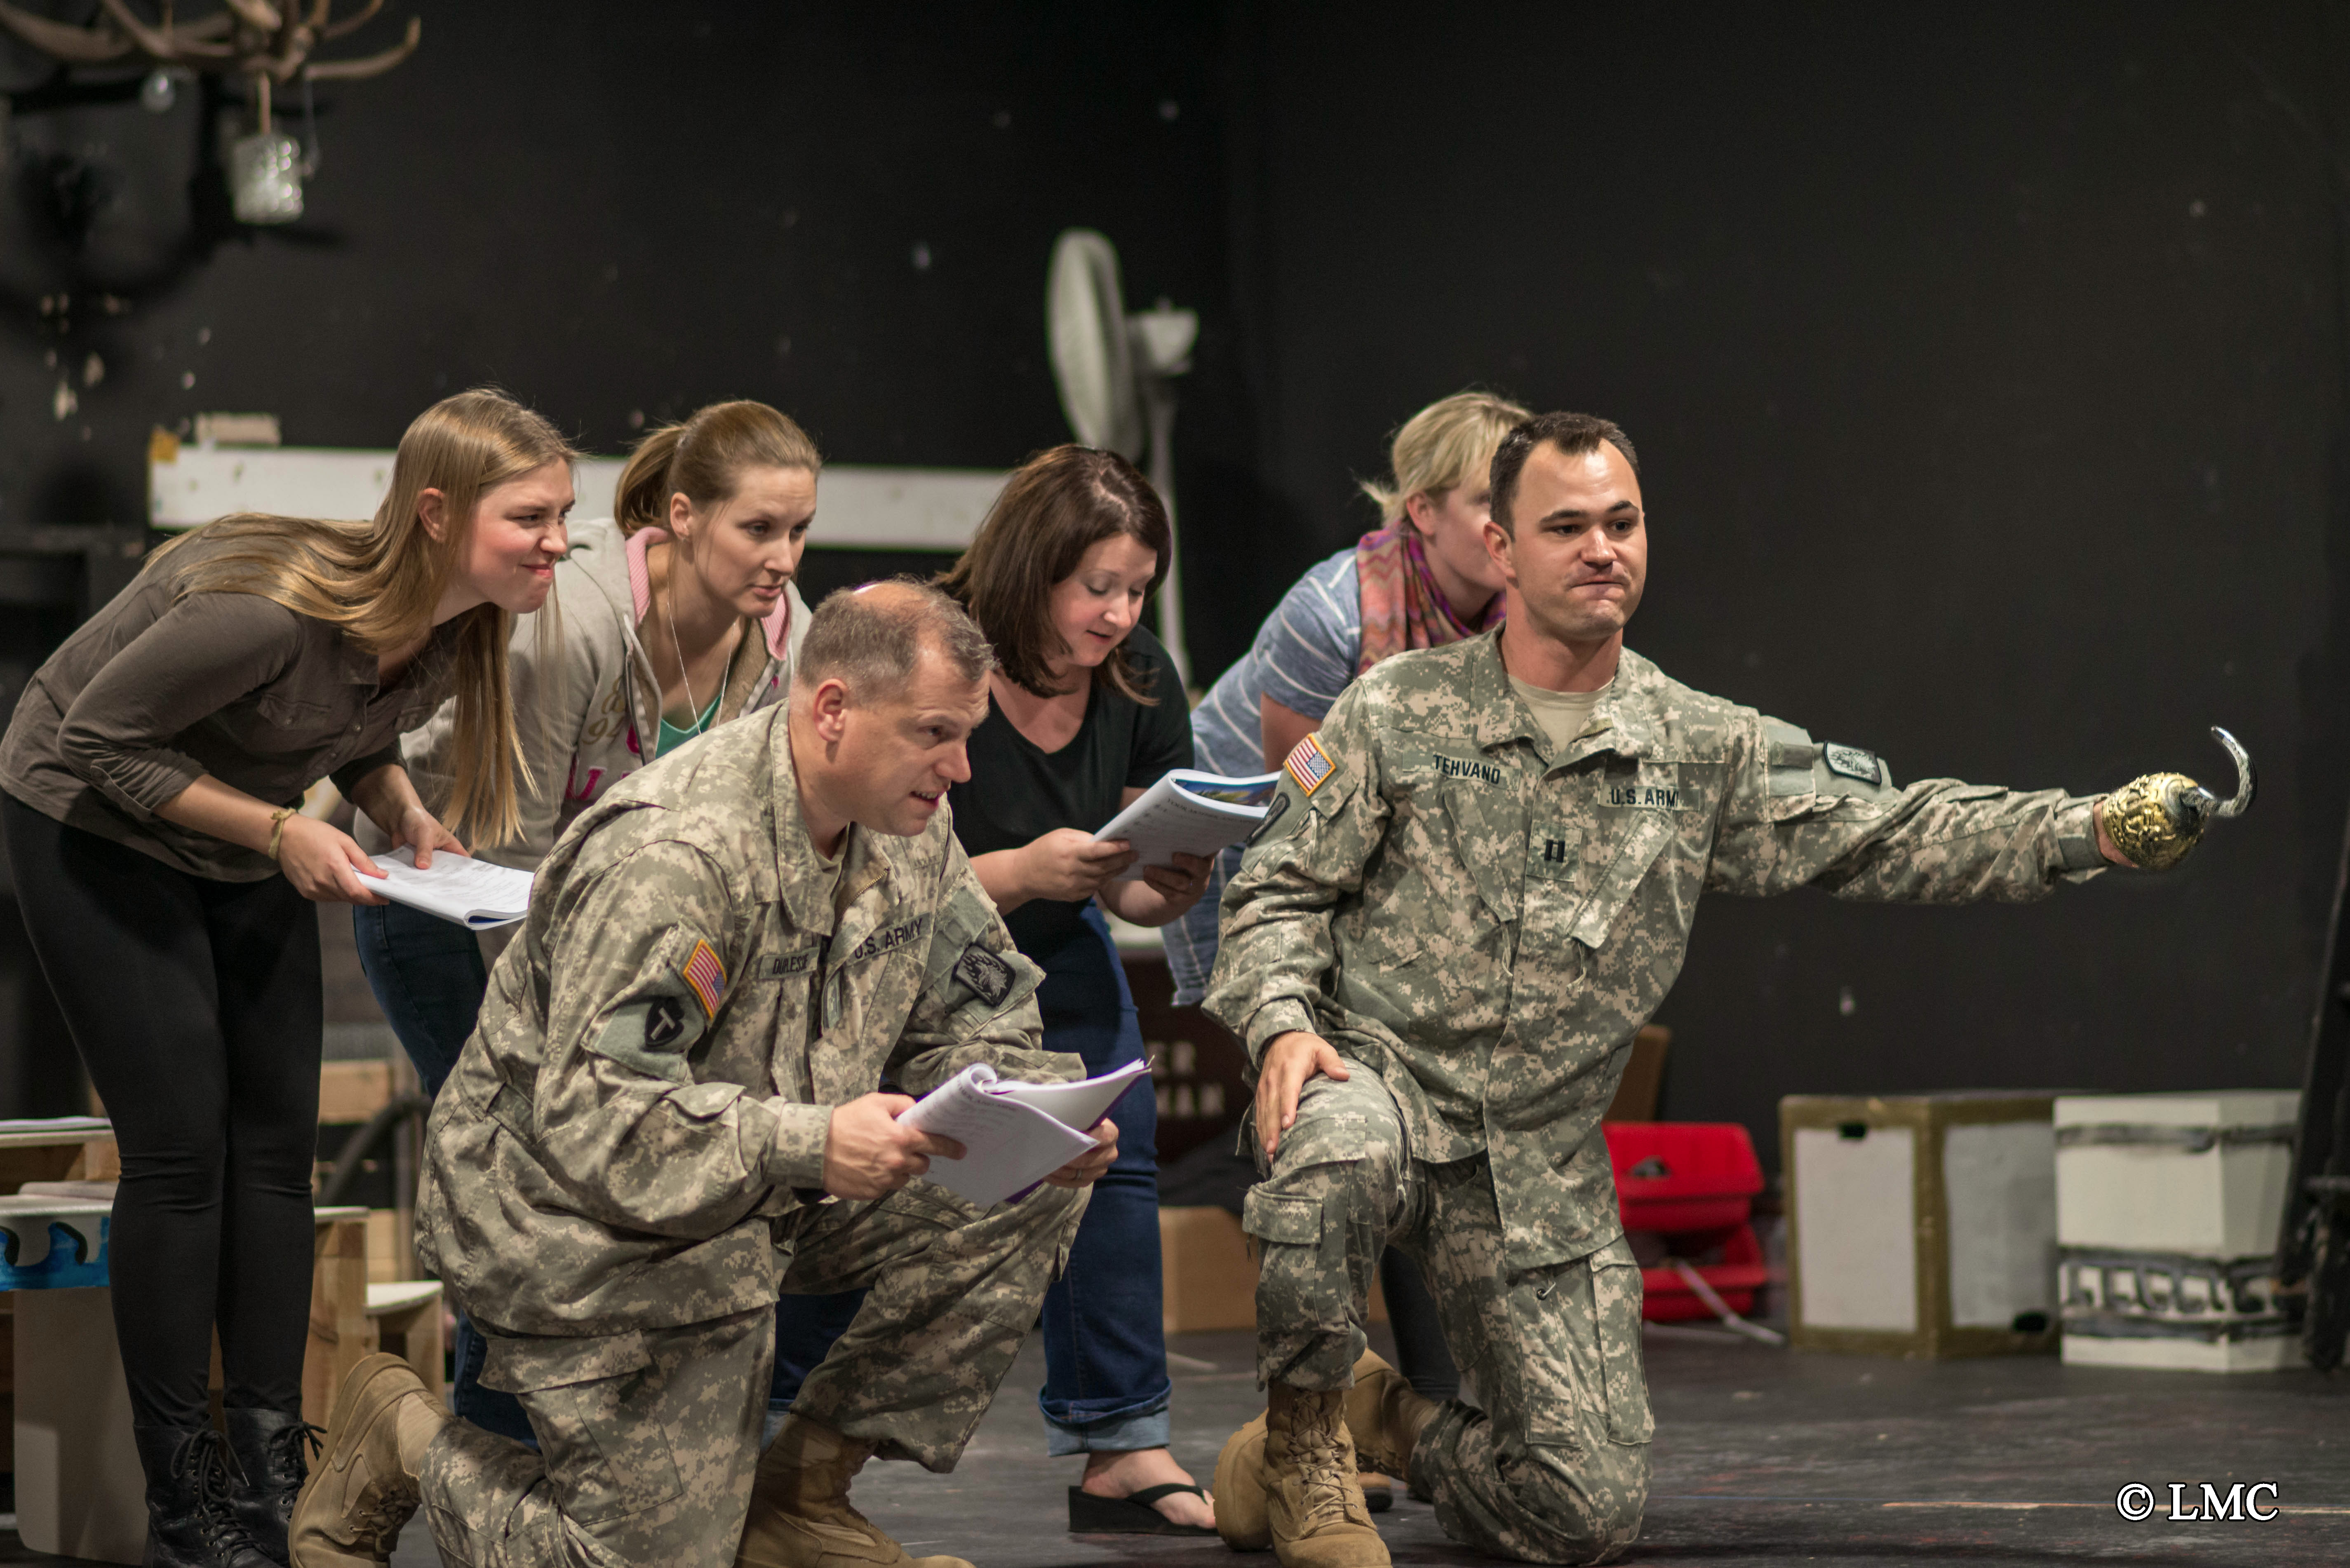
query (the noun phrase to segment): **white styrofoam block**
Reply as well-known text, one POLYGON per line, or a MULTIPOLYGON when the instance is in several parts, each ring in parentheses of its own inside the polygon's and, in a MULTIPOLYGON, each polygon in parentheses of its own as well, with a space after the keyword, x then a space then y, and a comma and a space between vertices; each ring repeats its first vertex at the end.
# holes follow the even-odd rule
POLYGON ((2054 1103, 2058 1240, 2061 1245, 2238 1258, 2272 1251, 2291 1177, 2292 1147, 2286 1141, 2229 1142, 2226 1133, 2289 1127, 2298 1120, 2298 1091, 2228 1091, 2138 1095, 2061 1096, 2054 1103), (2222 1136, 2198 1152, 2184 1141, 2206 1131, 2222 1136), (2068 1141, 2067 1128, 2074 1139, 2111 1136, 2137 1141, 2068 1141), (2147 1129, 2143 1137, 2115 1129, 2147 1129))
POLYGON ((1796 1129, 1793 1186, 1803 1323, 1809 1327, 1917 1332, 1919 1324, 1916 1280, 1917 1236, 1913 1212, 1917 1137, 1911 1128, 1878 1127, 1858 1138, 1845 1137, 1835 1128, 1796 1129))
POLYGON ((1945 1131, 1943 1183, 1949 1215, 1950 1292, 1952 1326, 2010 1329, 2018 1314, 2033 1312, 2055 1314, 2057 1266, 2054 1136, 2050 1123, 2027 1121, 1953 1125, 1945 1131))
POLYGON ((2181 1338, 2098 1337, 2067 1332, 2062 1336, 2062 1362, 2070 1365, 2220 1373, 2272 1372, 2301 1365, 2303 1357, 2297 1337, 2282 1335, 2212 1342, 2181 1338))
POLYGON ((14 1292, 16 1496, 16 1528, 22 1541, 36 1551, 106 1563, 134 1564, 142 1561, 147 1531, 143 1478, 132 1435, 132 1416, 114 1328, 109 1288, 99 1287, 14 1292))
MULTIPOLYGON (((158 528, 187 527, 239 509, 326 518, 370 517, 388 489, 394 453, 389 451, 284 448, 210 448, 182 444, 174 462, 150 463, 151 519, 158 528)), ((1005 482, 998 471, 827 465, 820 477, 818 511, 810 533, 810 546, 958 552, 966 545, 1005 482)), ((610 517, 623 459, 586 458, 575 465, 575 519, 610 517)))

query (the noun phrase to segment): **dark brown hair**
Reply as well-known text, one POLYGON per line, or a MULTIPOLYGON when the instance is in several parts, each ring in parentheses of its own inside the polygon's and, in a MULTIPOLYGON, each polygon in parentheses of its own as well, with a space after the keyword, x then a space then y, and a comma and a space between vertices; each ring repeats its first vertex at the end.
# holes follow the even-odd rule
POLYGON ((1507 532, 1513 532, 1512 511, 1522 470, 1532 452, 1544 445, 1553 445, 1571 458, 1596 451, 1603 441, 1616 447, 1637 475, 1639 463, 1627 434, 1612 421, 1586 414, 1555 411, 1538 415, 1516 426, 1503 438, 1493 457, 1491 471, 1491 516, 1507 532))
POLYGON ((793 420, 769 406, 751 400, 706 405, 683 421, 658 428, 640 441, 623 472, 615 494, 615 517, 624 535, 650 526, 669 527, 671 495, 682 493, 698 508, 712 506, 732 498, 743 470, 749 467, 800 468, 816 474, 822 463, 815 443, 793 420))
MULTIPOLYGON (((1113 452, 1067 443, 1034 456, 1011 476, 963 555, 937 584, 966 607, 993 646, 999 667, 1009 680, 1038 696, 1052 696, 1048 660, 1068 651, 1050 622, 1050 597, 1054 587, 1075 573, 1087 549, 1103 539, 1124 535, 1153 552, 1156 561, 1149 589, 1154 594, 1167 572, 1170 544, 1169 517, 1158 493, 1133 464, 1113 452)), ((1100 669, 1118 695, 1145 705, 1156 705, 1122 640, 1100 669)))
POLYGON ((984 637, 962 607, 937 588, 914 579, 899 578, 836 591, 826 597, 811 616, 806 637, 795 662, 794 683, 809 691, 835 677, 846 682, 852 703, 879 701, 897 695, 915 673, 924 647, 936 648, 966 681, 983 681, 995 662, 984 637))

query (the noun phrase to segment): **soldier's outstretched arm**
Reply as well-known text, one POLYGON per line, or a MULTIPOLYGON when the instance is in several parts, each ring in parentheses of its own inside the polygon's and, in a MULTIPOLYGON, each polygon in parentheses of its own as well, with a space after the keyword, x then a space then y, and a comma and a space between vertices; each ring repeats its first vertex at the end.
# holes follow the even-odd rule
POLYGON ((1391 812, 1380 790, 1377 732, 1359 684, 1342 695, 1317 732, 1298 743, 1284 764, 1279 790, 1222 899, 1219 952, 1203 1006, 1243 1042, 1253 1070, 1259 1068, 1268 1042, 1287 1032, 1319 1033, 1315 1005, 1336 956, 1330 924, 1335 905, 1362 887, 1365 868, 1385 837, 1391 812))
POLYGON ((687 1060, 724 1001, 732 955, 742 950, 734 904, 721 868, 697 848, 659 839, 567 880, 551 928, 546 1052, 532 1095, 540 1160, 562 1185, 565 1200, 590 1218, 630 1229, 688 1236, 710 1235, 740 1220, 776 1190, 822 1187, 828 1108, 756 1096, 732 1083, 696 1083, 687 1060))
POLYGON ((1845 898, 1879 901, 1957 902, 1987 899, 2022 901, 2043 898, 2059 883, 2084 881, 2114 865, 2128 865, 2101 829, 2097 812, 2104 796, 2073 796, 2062 791, 2020 791, 1942 779, 1896 786, 1887 763, 1862 748, 1814 742, 1805 732, 1778 721, 1761 718, 1750 735, 1723 808, 1708 886, 1731 893, 1771 894, 1810 883, 1845 898))

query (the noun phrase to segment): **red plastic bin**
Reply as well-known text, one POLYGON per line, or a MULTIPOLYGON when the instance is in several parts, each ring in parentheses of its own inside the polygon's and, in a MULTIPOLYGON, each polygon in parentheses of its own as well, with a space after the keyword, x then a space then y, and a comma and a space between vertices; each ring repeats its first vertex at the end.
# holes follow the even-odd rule
POLYGON ((1722 1230, 1749 1220, 1752 1198, 1763 1189, 1763 1176, 1746 1128, 1742 1124, 1648 1123, 1603 1123, 1626 1230, 1669 1233, 1722 1230))
MULTIPOLYGON (((1694 1264, 1696 1272, 1732 1312, 1746 1316, 1753 1310, 1756 1293, 1768 1282, 1768 1270, 1760 1243, 1751 1226, 1742 1224, 1706 1238, 1707 1247, 1687 1246, 1691 1252, 1710 1251, 1718 1244, 1721 1261, 1694 1264)), ((1714 1311, 1700 1300, 1678 1271, 1668 1266, 1643 1269, 1643 1318, 1654 1322, 1712 1321, 1714 1311)), ((1674 1239, 1686 1244, 1698 1237, 1693 1234, 1674 1239)))
MULTIPOLYGON (((1749 1221, 1752 1199, 1765 1185, 1749 1135, 1741 1124, 1644 1123, 1603 1123, 1626 1231, 1657 1233, 1673 1253, 1692 1260, 1716 1254, 1715 1260, 1694 1264, 1697 1272, 1733 1313, 1752 1312, 1756 1292, 1768 1282, 1768 1267, 1749 1221)), ((1715 1316, 1676 1269, 1644 1268, 1643 1318, 1659 1322, 1707 1320, 1715 1316)))

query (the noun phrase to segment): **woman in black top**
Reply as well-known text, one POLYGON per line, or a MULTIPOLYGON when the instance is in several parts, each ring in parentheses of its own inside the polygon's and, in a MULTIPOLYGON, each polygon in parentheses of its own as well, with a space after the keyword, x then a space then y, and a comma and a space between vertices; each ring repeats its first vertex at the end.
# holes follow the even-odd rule
MULTIPOLYGON (((1045 971, 1037 999, 1046 1049, 1080 1054, 1091 1075, 1141 1059, 1144 1048, 1123 971, 1097 904, 1139 925, 1161 926, 1186 912, 1204 889, 1209 861, 1191 855, 1118 881, 1135 858, 1123 843, 1096 844, 1092 834, 1167 771, 1192 763, 1187 695, 1162 649, 1138 623, 1145 600, 1165 574, 1170 533, 1163 506, 1142 475, 1116 454, 1067 445, 1041 454, 1014 473, 943 587, 967 607, 997 652, 990 713, 967 742, 971 778, 950 792, 955 832, 1020 950, 1045 971)), ((1097 1182, 1062 1279, 1048 1292, 1043 1314, 1048 1379, 1040 1396, 1051 1454, 1087 1454, 1082 1486, 1069 1489, 1073 1530, 1211 1533, 1211 1501, 1171 1457, 1157 1208, 1154 1092, 1147 1077, 1132 1085, 1109 1113, 1120 1130, 1119 1158, 1097 1182)), ((809 1298, 786 1298, 784 1359, 819 1359, 825 1307, 809 1298), (795 1320, 809 1343, 795 1352, 790 1342, 795 1320)))
POLYGON ((0 751, 0 827, 31 940, 119 1137, 122 1168, 107 1243, 116 1324, 147 1488, 150 1568, 256 1568, 286 1561, 286 1522, 307 1467, 299 1405, 313 1257, 312 1187, 323 1008, 317 921, 303 901, 382 903, 367 884, 383 874, 348 836, 298 811, 307 787, 327 776, 422 865, 439 849, 463 854, 452 827, 494 842, 516 826, 515 735, 504 659, 514 617, 545 602, 572 502, 569 446, 545 420, 496 393, 474 391, 435 404, 402 437, 387 499, 371 522, 340 523, 243 514, 215 521, 155 553, 136 579, 65 643, 27 684, 0 751), (423 805, 400 762, 399 741, 454 692, 461 750, 447 826, 423 805), (210 1422, 206 1372, 217 1326, 233 1475, 210 1422))
MULTIPOLYGON (((1122 843, 1097 844, 1092 834, 1170 768, 1191 765, 1189 701, 1166 652, 1139 623, 1145 601, 1166 574, 1170 529, 1160 499, 1131 464, 1114 453, 1065 445, 1036 457, 1014 474, 943 587, 966 605, 997 651, 990 715, 969 740, 971 779, 951 791, 957 835, 1021 950, 1045 971, 1037 996, 1048 1049, 1076 1053, 1096 1075, 1144 1056, 1134 1006, 1100 908, 1153 928, 1180 918, 1202 894, 1211 862, 1190 855, 1117 881, 1135 859, 1122 843)), ((1147 1078, 1131 1086, 1110 1114, 1122 1131, 1119 1158, 1097 1184, 1063 1277, 1048 1293, 1043 1315, 1048 1375, 1040 1397, 1051 1454, 1087 1454, 1083 1487, 1071 1489, 1073 1529, 1155 1528, 1145 1509, 1174 1526, 1212 1529, 1211 1503, 1168 1451, 1170 1386, 1166 1373, 1156 1185, 1154 1089, 1147 1078)))

